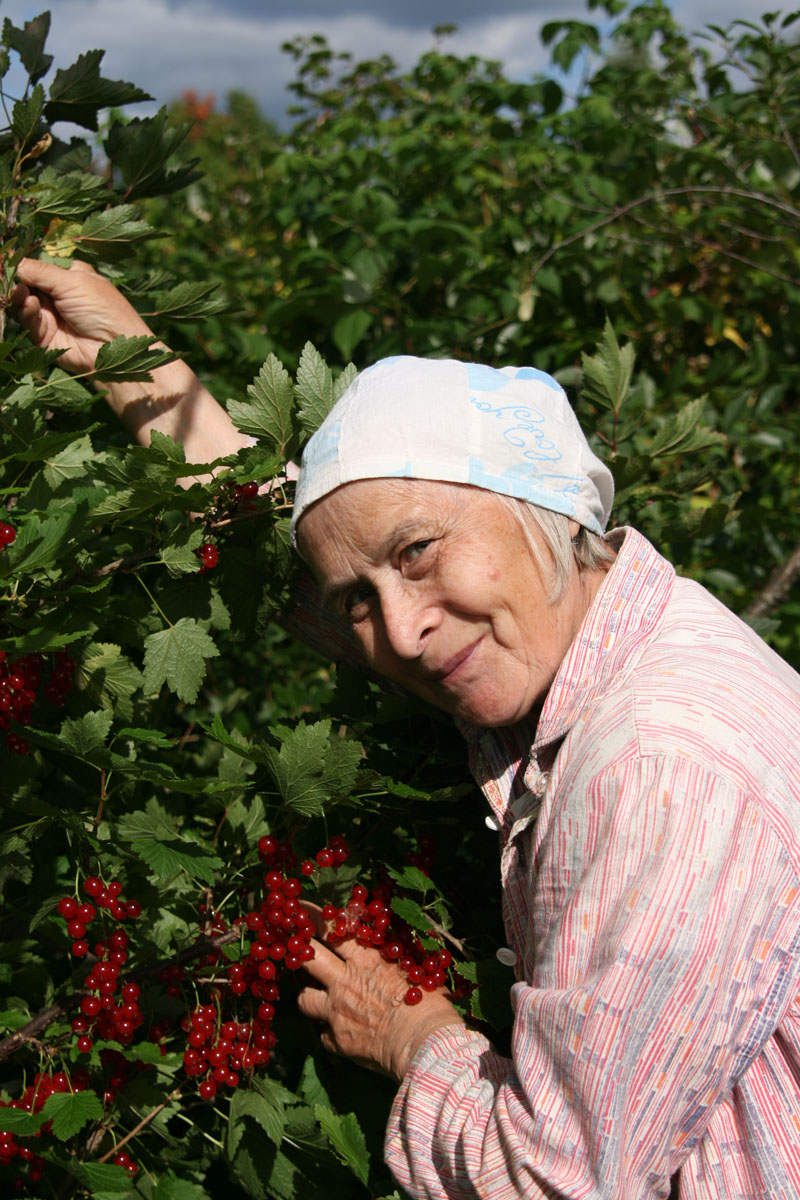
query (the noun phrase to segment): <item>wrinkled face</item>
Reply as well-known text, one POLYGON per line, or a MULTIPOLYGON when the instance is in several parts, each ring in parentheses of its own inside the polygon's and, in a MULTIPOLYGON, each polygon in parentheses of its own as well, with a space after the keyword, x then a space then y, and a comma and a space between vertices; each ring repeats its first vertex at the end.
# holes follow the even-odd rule
POLYGON ((371 667, 426 700, 470 722, 486 727, 513 723, 528 716, 544 696, 584 616, 590 599, 576 571, 564 597, 554 604, 547 603, 548 580, 543 580, 528 550, 522 530, 491 493, 479 489, 418 480, 366 480, 345 485, 309 508, 298 526, 299 546, 314 570, 328 604, 349 621, 371 667))

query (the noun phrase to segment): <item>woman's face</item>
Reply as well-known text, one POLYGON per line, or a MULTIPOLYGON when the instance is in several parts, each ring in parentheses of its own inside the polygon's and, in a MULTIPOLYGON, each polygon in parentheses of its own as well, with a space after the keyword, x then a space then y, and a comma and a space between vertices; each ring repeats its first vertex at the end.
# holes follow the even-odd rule
POLYGON ((346 484, 311 507, 301 519, 298 532, 301 550, 313 567, 327 603, 349 621, 371 667, 427 701, 476 725, 491 726, 510 724, 527 717, 545 695, 600 582, 600 577, 587 588, 576 571, 564 596, 553 605, 547 603, 548 580, 543 580, 526 546, 523 531, 492 493, 475 488, 413 480, 368 480, 346 484))

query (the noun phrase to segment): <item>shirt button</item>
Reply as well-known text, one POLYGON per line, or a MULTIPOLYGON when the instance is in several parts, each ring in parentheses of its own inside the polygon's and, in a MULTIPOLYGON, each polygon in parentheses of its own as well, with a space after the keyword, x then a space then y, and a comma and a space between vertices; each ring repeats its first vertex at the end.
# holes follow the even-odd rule
POLYGON ((500 824, 492 814, 490 814, 485 816, 485 823, 486 827, 495 832, 498 832, 500 828, 500 824))
POLYGON ((517 955, 511 948, 503 947, 496 950, 496 959, 503 965, 513 967, 517 962, 517 955))

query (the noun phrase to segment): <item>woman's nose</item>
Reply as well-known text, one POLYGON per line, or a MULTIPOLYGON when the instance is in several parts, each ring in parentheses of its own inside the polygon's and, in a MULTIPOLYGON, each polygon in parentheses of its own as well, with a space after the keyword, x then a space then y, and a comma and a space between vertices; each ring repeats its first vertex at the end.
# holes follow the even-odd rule
POLYGON ((381 596, 381 610, 386 638, 390 648, 399 657, 405 659, 417 659, 425 648, 428 638, 437 625, 439 620, 437 609, 422 602, 420 597, 415 595, 406 588, 399 588, 381 596))

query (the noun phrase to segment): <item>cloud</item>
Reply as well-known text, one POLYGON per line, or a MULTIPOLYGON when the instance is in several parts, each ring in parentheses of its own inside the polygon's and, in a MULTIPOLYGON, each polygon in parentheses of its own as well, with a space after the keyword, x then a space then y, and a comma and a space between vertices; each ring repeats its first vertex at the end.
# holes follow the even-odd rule
MULTIPOLYGON (((88 48, 103 47, 106 51, 102 72, 109 77, 129 80, 146 89, 159 104, 167 103, 189 88, 203 95, 213 92, 220 101, 234 88, 253 94, 267 116, 280 120, 292 98, 285 86, 294 76, 294 63, 280 48, 285 41, 323 31, 334 49, 350 52, 356 60, 388 53, 402 67, 410 67, 433 43, 432 26, 454 20, 460 32, 444 44, 459 54, 475 54, 503 62, 509 76, 524 79, 548 67, 548 51, 541 45, 540 30, 545 21, 562 18, 595 19, 580 0, 497 0, 488 16, 484 0, 316 0, 228 0, 224 7, 206 0, 78 0, 61 0, 54 8, 48 48, 56 57, 56 66, 66 66, 88 48)), ((753 18, 763 0, 696 0, 685 21, 692 28, 708 20, 730 20, 737 16, 753 18)), ((28 0, 4 0, 2 12, 18 25, 40 10, 28 0)), ((137 111, 153 111, 154 104, 137 111)))

